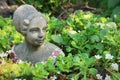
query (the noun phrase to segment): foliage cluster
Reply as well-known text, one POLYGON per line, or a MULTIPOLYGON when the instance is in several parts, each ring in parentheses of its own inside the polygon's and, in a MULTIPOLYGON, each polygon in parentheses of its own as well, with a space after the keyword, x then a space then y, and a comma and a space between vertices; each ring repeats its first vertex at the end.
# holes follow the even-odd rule
POLYGON ((31 78, 33 80, 45 80, 49 79, 50 80, 54 80, 53 76, 54 77, 55 77, 55 75, 57 80, 62 79, 63 79, 63 77, 68 80, 73 78, 73 79, 77 80, 81 78, 83 78, 83 80, 86 80, 88 76, 94 76, 93 78, 95 78, 95 74, 97 73, 97 70, 95 68, 91 68, 94 66, 95 58, 95 57, 88 58, 90 57, 86 54, 79 55, 73 56, 72 55, 72 54, 67 55, 69 56, 64 57, 61 55, 58 56, 56 60, 57 60, 56 63, 53 63, 53 60, 49 58, 47 61, 48 62, 42 63, 38 62, 38 63, 34 65, 36 66, 31 66, 30 63, 22 62, 24 63, 18 64, 13 64, 7 63, 0 66, 1 70, 0 74, 5 74, 1 76, 0 77, 1 80, 3 79, 7 79, 12 80, 15 78, 20 79, 18 78, 23 79, 29 79, 31 78), (89 72, 89 75, 87 75, 88 73, 86 72, 89 72), (83 75, 84 77, 81 76, 83 75))
POLYGON ((60 9, 62 9, 62 5, 67 3, 69 1, 67 0, 60 0, 62 1, 56 0, 45 0, 47 1, 43 0, 14 0, 18 3, 17 4, 21 5, 22 4, 28 4, 32 5, 38 9, 39 10, 45 13, 50 13, 55 15, 55 13, 59 12, 60 9))
POLYGON ((16 3, 20 5, 23 4, 29 4, 34 6, 40 11, 46 13, 48 13, 55 16, 57 15, 57 16, 61 13, 63 12, 61 11, 65 11, 66 8, 71 8, 75 5, 79 7, 91 7, 95 8, 95 12, 99 11, 97 12, 99 13, 100 10, 100 14, 102 11, 103 15, 108 16, 112 16, 110 15, 114 16, 113 15, 120 12, 120 5, 119 7, 120 3, 120 0, 94 0, 96 1, 90 0, 59 0, 61 1, 57 0, 45 0, 47 1, 43 0, 15 0, 16 3))
POLYGON ((13 23, 11 19, 9 18, 4 18, 0 16, 0 53, 4 52, 11 48, 12 45, 13 47, 13 43, 17 44, 18 43, 22 41, 23 41, 23 39, 22 35, 17 32, 16 31, 13 26, 13 23))
MULTIPOLYGON (((101 77, 96 77, 97 74, 101 75, 103 79, 104 78, 110 78, 110 75, 112 80, 118 80, 120 75, 119 76, 120 70, 120 29, 119 25, 120 17, 119 15, 115 15, 118 17, 111 18, 109 17, 105 18, 104 16, 92 14, 93 13, 89 12, 76 11, 75 13, 70 15, 70 17, 66 20, 58 20, 58 19, 54 17, 48 18, 49 21, 48 26, 46 40, 55 44, 62 48, 66 55, 65 57, 59 55, 56 60, 55 64, 52 59, 47 59, 49 60, 44 63, 38 63, 33 66, 29 63, 14 64, 5 58, 4 58, 0 56, 0 62, 3 61, 0 65, 0 74, 0 78, 1 80, 8 79, 8 78, 12 80, 16 78, 19 79, 25 79, 42 80, 48 79, 51 80, 56 80, 54 79, 61 80, 63 79, 68 80, 90 80, 88 79, 96 80, 94 79, 102 80, 101 77), (5 64, 4 61, 8 61, 5 64), (100 74, 103 73, 105 74, 100 74)), ((1 17, 0 20, 1 21, 0 25, 1 25, 0 31, 1 40, 0 44, 1 48, 1 52, 4 52, 10 48, 11 42, 13 42, 13 44, 23 41, 23 37, 18 33, 15 30, 13 26, 12 20, 10 18, 6 18, 6 19, 1 17)))
POLYGON ((92 55, 101 54, 102 54, 106 51, 107 51, 114 54, 114 52, 116 56, 118 56, 119 48, 120 46, 117 44, 120 44, 119 38, 120 39, 119 33, 120 35, 119 28, 116 24, 111 18, 106 18, 101 16, 95 15, 91 14, 93 13, 87 12, 85 13, 81 11, 77 11, 74 15, 73 13, 70 18, 69 18, 65 21, 59 21, 59 20, 55 18, 51 18, 49 22, 50 22, 48 26, 49 26, 47 33, 47 36, 49 40, 50 41, 57 44, 62 48, 62 47, 64 48, 64 52, 73 53, 73 54, 80 53, 88 53, 92 55))

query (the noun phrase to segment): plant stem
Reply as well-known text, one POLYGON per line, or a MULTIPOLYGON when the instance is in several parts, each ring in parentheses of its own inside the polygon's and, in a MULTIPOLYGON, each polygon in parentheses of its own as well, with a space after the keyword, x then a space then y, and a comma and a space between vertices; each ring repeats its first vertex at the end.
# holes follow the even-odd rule
POLYGON ((84 80, 87 80, 86 74, 86 70, 84 73, 84 80))
POLYGON ((120 79, 120 77, 117 77, 116 75, 106 68, 105 69, 118 79, 120 79))

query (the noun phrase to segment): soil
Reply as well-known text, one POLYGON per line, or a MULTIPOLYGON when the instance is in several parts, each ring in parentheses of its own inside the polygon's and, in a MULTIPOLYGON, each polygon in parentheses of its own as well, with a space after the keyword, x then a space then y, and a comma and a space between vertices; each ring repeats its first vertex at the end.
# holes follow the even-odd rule
POLYGON ((16 4, 14 1, 15 0, 0 0, 0 16, 7 17, 12 17, 14 10, 19 6, 17 5, 16 4))
POLYGON ((64 20, 68 18, 70 16, 68 15, 77 11, 77 10, 81 10, 85 12, 88 11, 93 12, 95 14, 102 14, 104 12, 103 9, 97 9, 93 7, 80 5, 74 4, 70 5, 65 5, 61 6, 63 7, 60 11, 56 16, 58 19, 63 19, 64 20))
POLYGON ((92 11, 90 12, 97 10, 95 8, 87 6, 74 5, 68 6, 70 5, 63 5, 63 9, 58 13, 59 14, 55 16, 59 19, 63 19, 64 20, 68 18, 69 16, 69 14, 73 13, 78 10, 87 11, 92 11))
MULTIPOLYGON (((67 19, 69 16, 69 14, 74 13, 76 10, 89 11, 93 12, 98 14, 104 12, 102 10, 98 10, 97 12, 96 8, 91 7, 87 6, 83 6, 74 4, 70 5, 63 5, 61 10, 59 10, 59 12, 52 16, 54 16, 58 18, 58 19, 63 20, 67 19)), ((0 0, 0 16, 7 17, 12 17, 14 12, 18 6, 15 2, 14 0, 0 0)))

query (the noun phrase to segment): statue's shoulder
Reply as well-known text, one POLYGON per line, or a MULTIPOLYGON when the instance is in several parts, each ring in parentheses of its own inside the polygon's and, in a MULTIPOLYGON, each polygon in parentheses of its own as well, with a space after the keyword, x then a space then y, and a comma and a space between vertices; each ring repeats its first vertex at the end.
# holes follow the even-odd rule
POLYGON ((21 44, 14 45, 14 49, 13 49, 15 53, 16 55, 17 53, 17 55, 23 51, 24 45, 23 43, 19 43, 21 44))
POLYGON ((12 59, 13 62, 21 63, 21 60, 18 56, 18 52, 20 52, 20 48, 21 44, 17 45, 14 45, 11 49, 11 51, 8 55, 9 58, 12 59))
POLYGON ((49 42, 45 42, 44 44, 46 48, 52 49, 53 50, 57 48, 60 48, 54 44, 49 42))
POLYGON ((54 55, 58 54, 56 55, 61 54, 64 56, 64 52, 61 50, 63 49, 61 49, 57 46, 54 44, 49 42, 45 42, 45 46, 51 51, 52 51, 51 57, 53 55, 54 55))

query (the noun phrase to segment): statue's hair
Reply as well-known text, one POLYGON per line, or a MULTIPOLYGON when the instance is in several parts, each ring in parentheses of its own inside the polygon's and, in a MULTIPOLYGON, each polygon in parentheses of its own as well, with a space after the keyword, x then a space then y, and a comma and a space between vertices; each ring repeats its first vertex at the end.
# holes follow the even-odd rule
POLYGON ((36 10, 33 6, 26 4, 25 5, 21 5, 21 6, 17 8, 13 15, 13 22, 15 27, 17 31, 24 35, 26 32, 28 26, 31 20, 35 17, 39 17, 43 19, 45 19, 46 23, 48 21, 43 17, 41 13, 36 10))

